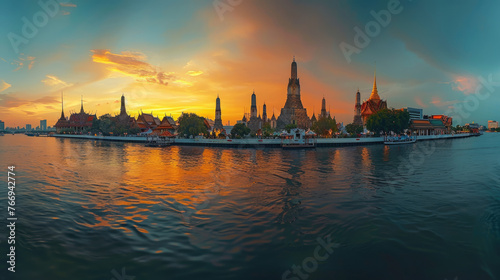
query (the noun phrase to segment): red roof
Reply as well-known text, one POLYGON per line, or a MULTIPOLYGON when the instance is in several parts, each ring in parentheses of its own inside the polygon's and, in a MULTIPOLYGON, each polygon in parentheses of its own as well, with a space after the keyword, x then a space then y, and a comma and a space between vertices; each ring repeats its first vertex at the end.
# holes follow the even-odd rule
POLYGON ((365 116, 366 115, 370 115, 380 110, 385 109, 387 108, 387 104, 386 101, 380 100, 369 99, 364 102, 361 107, 361 115, 365 116))
POLYGON ((174 137, 174 135, 168 131, 164 131, 163 133, 158 136, 162 136, 169 137, 174 137))
POLYGON ((74 127, 91 127, 92 125, 92 123, 95 117, 95 115, 90 115, 86 113, 75 113, 71 115, 69 121, 69 126, 74 127))

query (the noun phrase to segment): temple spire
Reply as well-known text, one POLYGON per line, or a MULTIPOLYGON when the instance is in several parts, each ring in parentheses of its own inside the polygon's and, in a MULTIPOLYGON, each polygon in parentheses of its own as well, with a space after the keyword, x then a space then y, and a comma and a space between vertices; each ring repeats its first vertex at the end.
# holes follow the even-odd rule
POLYGON ((61 92, 61 104, 62 108, 61 115, 61 119, 65 119, 64 112, 64 107, 63 96, 63 92, 61 92))
POLYGON ((369 99, 372 100, 380 100, 380 98, 378 94, 378 91, 376 83, 376 68, 374 74, 374 79, 372 92, 369 99))
POLYGON ((295 60, 295 56, 294 55, 293 61, 291 67, 291 79, 297 79, 298 76, 297 71, 297 64, 295 60))
POLYGON ((257 113, 256 98, 255 91, 253 91, 253 93, 251 97, 251 117, 257 117, 257 113))
POLYGON ((83 114, 84 113, 83 104, 83 95, 81 95, 81 109, 80 113, 83 114))
POLYGON ((120 115, 126 115, 127 113, 126 114, 125 99, 124 95, 122 92, 121 102, 120 115))

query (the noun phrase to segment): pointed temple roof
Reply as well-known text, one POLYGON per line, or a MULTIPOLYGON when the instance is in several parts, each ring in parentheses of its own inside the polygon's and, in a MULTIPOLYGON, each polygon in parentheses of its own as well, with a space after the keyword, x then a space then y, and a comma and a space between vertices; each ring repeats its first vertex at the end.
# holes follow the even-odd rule
POLYGON ((61 92, 61 106, 62 104, 61 118, 59 119, 65 119, 64 110, 63 96, 63 92, 61 92))
POLYGON ((81 109, 80 114, 84 114, 85 113, 83 107, 83 94, 81 97, 81 109))
POLYGON ((380 96, 379 98, 376 82, 376 69, 374 75, 374 80, 372 92, 369 99, 372 100, 380 100, 380 96))
POLYGON ((311 120, 312 121, 314 122, 318 120, 317 119, 315 115, 315 113, 313 113, 311 120))
POLYGON ((122 95, 121 100, 120 115, 127 115, 125 104, 125 98, 123 92, 122 95))
POLYGON ((55 127, 59 129, 62 128, 66 128, 70 126, 69 122, 65 117, 64 112, 63 97, 63 93, 61 93, 61 101, 62 107, 61 116, 59 120, 58 120, 54 126, 55 127))

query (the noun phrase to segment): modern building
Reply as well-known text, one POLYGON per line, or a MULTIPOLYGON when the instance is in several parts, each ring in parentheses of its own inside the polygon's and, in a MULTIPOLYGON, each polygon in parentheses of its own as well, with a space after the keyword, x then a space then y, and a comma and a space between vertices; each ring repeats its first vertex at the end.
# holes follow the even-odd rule
POLYGON ((5 129, 5 123, 4 122, 0 120, 0 131, 6 130, 5 129))
POLYGON ((44 131, 47 130, 47 120, 40 120, 40 127, 39 125, 40 130, 44 131))
POLYGON ((26 131, 31 131, 32 129, 32 125, 30 124, 26 124, 26 131))
MULTIPOLYGON (((499 122, 497 121, 489 120, 488 123, 488 130, 496 129, 499 128, 499 122)), ((1 126, 1 122, 0 125, 1 126)), ((1 131, 1 128, 0 129, 1 131)))
POLYGON ((453 121, 452 117, 444 115, 433 115, 429 116, 425 115, 420 119, 414 118, 410 118, 410 131, 415 135, 435 135, 448 134, 452 133, 452 129, 453 121))
POLYGON ((474 122, 470 123, 469 125, 469 123, 465 124, 465 127, 468 127, 472 133, 479 133, 479 131, 481 126, 478 124, 474 122))
POLYGON ((409 107, 405 107, 405 108, 400 109, 408 112, 410 116, 410 120, 418 120, 423 119, 423 109, 409 107))
POLYGON ((364 102, 361 106, 361 115, 363 123, 363 125, 366 125, 366 122, 371 115, 381 110, 386 109, 387 109, 387 101, 383 100, 382 101, 379 95, 378 96, 378 91, 376 83, 376 72, 374 75, 374 80, 372 92, 369 99, 364 102))
POLYGON ((438 135, 447 134, 448 130, 440 119, 414 119, 410 121, 410 126, 409 126, 412 133, 412 135, 438 135))
POLYGON ((453 125, 453 121, 452 117, 451 117, 444 115, 432 115, 428 117, 428 119, 433 120, 440 120, 449 132, 451 133, 452 125, 453 125))
POLYGON ((300 82, 298 76, 298 71, 297 64, 294 57, 291 67, 291 76, 289 79, 287 90, 287 99, 285 104, 281 111, 280 115, 277 120, 277 128, 281 129, 290 124, 296 124, 299 128, 308 129, 311 125, 311 121, 307 114, 307 109, 303 107, 301 100, 300 91, 300 82))

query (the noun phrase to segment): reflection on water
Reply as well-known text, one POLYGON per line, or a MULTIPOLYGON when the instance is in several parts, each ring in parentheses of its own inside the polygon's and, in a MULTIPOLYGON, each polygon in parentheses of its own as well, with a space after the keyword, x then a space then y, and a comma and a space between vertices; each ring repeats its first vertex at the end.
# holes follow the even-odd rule
MULTIPOLYGON (((310 275, 310 279, 367 279, 379 278, 390 279, 492 279, 499 277, 500 250, 500 169, 498 136, 491 134, 483 137, 437 142, 432 145, 425 142, 397 147, 380 146, 329 148, 310 150, 284 151, 280 149, 230 149, 195 147, 146 148, 138 144, 90 141, 9 135, 0 138, 0 157, 6 165, 16 164, 18 183, 17 192, 20 218, 18 230, 19 269, 14 279, 46 279, 39 275, 51 275, 51 279, 112 279, 112 269, 119 271, 125 266, 128 275, 142 279, 280 279, 284 272, 311 255, 319 237, 330 235, 340 247, 310 275)), ((6 196, 1 196, 0 203, 6 205, 6 196)))

